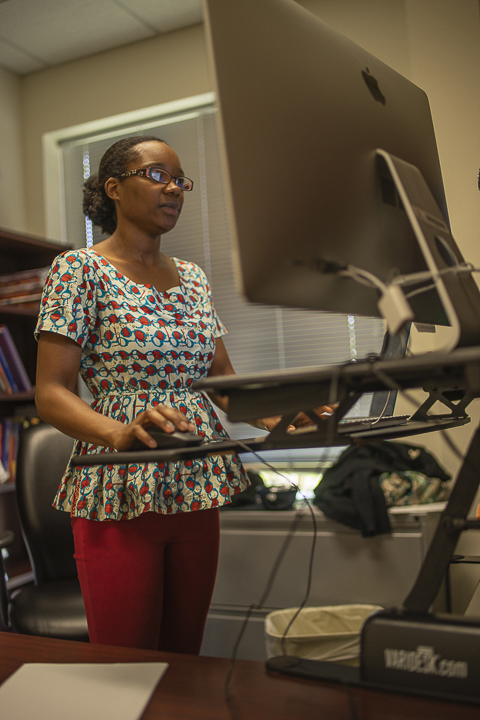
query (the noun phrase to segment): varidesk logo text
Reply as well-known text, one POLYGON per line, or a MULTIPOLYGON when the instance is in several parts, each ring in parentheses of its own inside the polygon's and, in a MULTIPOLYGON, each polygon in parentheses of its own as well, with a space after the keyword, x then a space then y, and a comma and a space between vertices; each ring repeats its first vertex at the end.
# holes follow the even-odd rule
POLYGON ((435 653, 434 648, 429 646, 418 646, 416 650, 411 651, 402 649, 394 649, 386 648, 384 651, 385 667, 391 669, 452 678, 466 678, 468 675, 468 663, 464 661, 460 661, 440 659, 440 655, 435 653))

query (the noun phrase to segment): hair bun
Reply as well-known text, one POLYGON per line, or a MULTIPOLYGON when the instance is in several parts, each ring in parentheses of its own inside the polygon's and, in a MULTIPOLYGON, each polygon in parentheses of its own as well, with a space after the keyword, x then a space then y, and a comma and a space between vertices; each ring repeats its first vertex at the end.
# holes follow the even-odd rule
POLYGON ((99 179, 98 174, 94 174, 87 178, 87 179, 84 183, 84 187, 87 189, 94 191, 94 190, 98 189, 99 185, 99 179))

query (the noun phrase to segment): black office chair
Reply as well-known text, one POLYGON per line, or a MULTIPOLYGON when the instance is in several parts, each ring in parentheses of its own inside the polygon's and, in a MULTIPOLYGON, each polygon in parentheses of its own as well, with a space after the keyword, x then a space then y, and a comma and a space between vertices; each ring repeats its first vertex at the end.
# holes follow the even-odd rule
MULTIPOLYGON (((88 641, 87 621, 74 558, 74 546, 69 514, 53 509, 52 503, 73 446, 73 440, 47 424, 37 424, 22 432, 19 450, 16 479, 16 492, 21 526, 36 582, 20 587, 9 594, 5 581, 5 574, 0 553, 0 605, 2 622, 6 628, 24 634, 75 640, 88 641)), ((13 540, 11 532, 0 533, 0 547, 7 547, 13 540)))

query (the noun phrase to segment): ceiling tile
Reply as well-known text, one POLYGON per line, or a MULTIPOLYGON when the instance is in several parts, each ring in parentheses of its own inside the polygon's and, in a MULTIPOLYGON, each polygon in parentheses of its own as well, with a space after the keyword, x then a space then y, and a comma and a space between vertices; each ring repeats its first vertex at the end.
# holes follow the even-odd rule
POLYGON ((140 40, 155 35, 155 31, 146 22, 132 14, 129 10, 113 0, 36 0, 9 0, 0 4, 0 38, 44 61, 49 64, 55 64, 140 40))
POLYGON ((143 19, 159 33, 169 32, 184 27, 200 23, 202 22, 202 4, 201 0, 113 0, 118 4, 124 6, 143 19))
POLYGON ((4 40, 0 39, 0 65, 18 74, 23 74, 42 69, 46 64, 12 45, 4 40))

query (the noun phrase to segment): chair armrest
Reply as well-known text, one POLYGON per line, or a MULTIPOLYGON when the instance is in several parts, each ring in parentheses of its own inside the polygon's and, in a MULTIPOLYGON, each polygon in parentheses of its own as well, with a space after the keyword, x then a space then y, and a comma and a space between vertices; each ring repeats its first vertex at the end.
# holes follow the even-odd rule
POLYGON ((9 598, 6 583, 5 569, 1 550, 12 545, 14 538, 14 532, 6 530, 0 532, 0 619, 5 629, 9 629, 10 626, 8 618, 8 602, 9 598))

